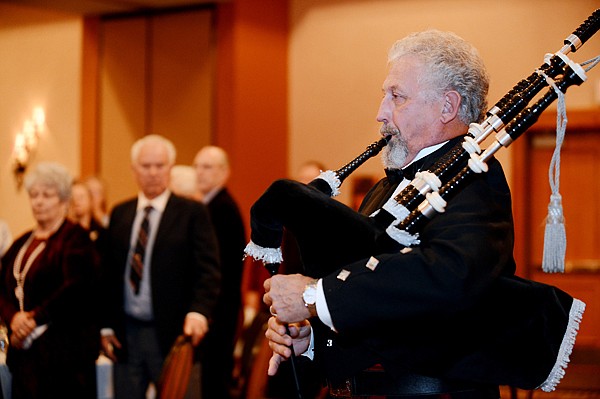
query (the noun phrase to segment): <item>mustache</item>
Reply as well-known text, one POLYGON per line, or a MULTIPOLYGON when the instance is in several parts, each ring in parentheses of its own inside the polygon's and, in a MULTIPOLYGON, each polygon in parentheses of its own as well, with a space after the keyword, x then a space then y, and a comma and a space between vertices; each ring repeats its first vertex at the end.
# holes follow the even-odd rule
POLYGON ((400 133, 398 129, 393 126, 386 124, 380 128, 380 134, 385 137, 388 136, 394 136, 399 134, 400 133))

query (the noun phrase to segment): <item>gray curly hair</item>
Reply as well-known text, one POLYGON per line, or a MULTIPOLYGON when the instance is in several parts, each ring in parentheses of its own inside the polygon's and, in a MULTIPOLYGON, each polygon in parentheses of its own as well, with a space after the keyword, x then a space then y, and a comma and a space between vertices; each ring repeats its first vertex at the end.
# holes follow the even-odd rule
POLYGON ((438 92, 449 90, 456 90, 462 98, 458 116, 461 121, 467 125, 472 122, 482 121, 487 111, 487 97, 489 85, 489 78, 484 64, 477 50, 469 43, 454 33, 434 30, 413 33, 396 42, 388 52, 388 63, 392 64, 401 57, 412 54, 422 61, 428 73, 423 74, 431 87, 438 92))
POLYGON ((73 179, 70 173, 63 165, 53 162, 41 162, 30 172, 25 176, 24 183, 25 188, 29 193, 34 184, 41 184, 45 186, 54 188, 57 190, 60 201, 65 202, 69 200, 71 196, 71 187, 73 179))

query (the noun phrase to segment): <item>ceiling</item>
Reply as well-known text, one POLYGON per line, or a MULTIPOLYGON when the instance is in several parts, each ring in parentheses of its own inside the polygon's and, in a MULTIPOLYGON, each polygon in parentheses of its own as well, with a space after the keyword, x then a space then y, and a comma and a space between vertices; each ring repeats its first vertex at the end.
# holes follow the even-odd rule
POLYGON ((9 3, 71 13, 82 15, 98 15, 145 12, 196 6, 229 1, 227 0, 49 0, 0 0, 0 3, 9 3))

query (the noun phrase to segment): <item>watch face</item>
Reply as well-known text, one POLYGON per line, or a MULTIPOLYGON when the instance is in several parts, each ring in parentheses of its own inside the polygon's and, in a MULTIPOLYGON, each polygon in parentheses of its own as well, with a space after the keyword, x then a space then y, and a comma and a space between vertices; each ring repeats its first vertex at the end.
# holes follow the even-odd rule
POLYGON ((305 289, 303 293, 303 298, 304 302, 308 305, 311 305, 316 303, 316 288, 314 285, 310 285, 305 288, 305 289))

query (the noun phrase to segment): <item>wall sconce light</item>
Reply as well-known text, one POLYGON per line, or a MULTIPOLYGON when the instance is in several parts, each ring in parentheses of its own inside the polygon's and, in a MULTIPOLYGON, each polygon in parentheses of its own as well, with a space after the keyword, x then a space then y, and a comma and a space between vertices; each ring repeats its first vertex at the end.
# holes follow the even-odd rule
POLYGON ((34 108, 32 117, 24 122, 23 129, 16 135, 12 153, 13 163, 13 172, 19 189, 23 182, 23 178, 29 164, 34 153, 37 148, 40 136, 44 129, 45 123, 45 113, 44 109, 40 107, 34 108))

